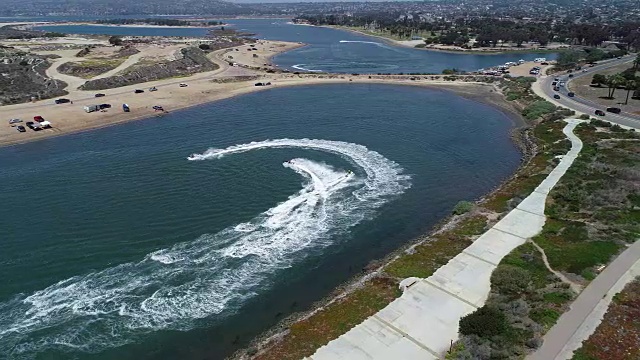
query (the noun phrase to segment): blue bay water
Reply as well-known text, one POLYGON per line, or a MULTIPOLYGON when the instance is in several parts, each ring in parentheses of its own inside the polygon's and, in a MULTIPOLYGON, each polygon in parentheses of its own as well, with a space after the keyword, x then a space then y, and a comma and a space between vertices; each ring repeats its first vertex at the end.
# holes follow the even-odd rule
POLYGON ((0 149, 0 181, 2 185, 0 214, 0 353, 16 358, 77 359, 222 359, 289 314, 306 309, 341 283, 360 272, 371 260, 378 259, 422 233, 446 216, 458 200, 479 198, 514 172, 521 156, 508 136, 513 122, 497 109, 439 90, 401 86, 346 84, 274 89, 199 106, 150 119, 0 149))
MULTIPOLYGON (((417 49, 392 45, 381 39, 345 31, 328 28, 297 25, 292 24, 289 19, 228 19, 224 22, 238 30, 255 34, 260 39, 278 40, 304 43, 306 46, 276 56, 272 61, 282 68, 294 71, 318 71, 344 73, 440 73, 445 69, 454 68, 465 71, 471 71, 516 61, 520 59, 531 60, 540 57, 555 58, 556 54, 542 53, 468 54, 448 53, 417 49)), ((69 33, 123 35, 188 36, 205 36, 206 29, 155 28, 119 27, 111 27, 84 25, 68 25, 64 26, 43 26, 39 29, 69 33)))

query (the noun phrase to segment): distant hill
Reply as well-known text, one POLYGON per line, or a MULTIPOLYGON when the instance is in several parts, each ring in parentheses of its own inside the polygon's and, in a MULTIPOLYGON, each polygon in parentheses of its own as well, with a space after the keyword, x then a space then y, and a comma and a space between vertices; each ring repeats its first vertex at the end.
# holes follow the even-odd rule
POLYGON ((37 16, 58 15, 111 16, 115 17, 126 15, 244 15, 259 14, 258 10, 253 9, 250 4, 236 4, 224 1, 208 0, 138 0, 134 1, 128 0, 75 0, 71 1, 63 0, 1 0, 0 5, 0 16, 37 16))

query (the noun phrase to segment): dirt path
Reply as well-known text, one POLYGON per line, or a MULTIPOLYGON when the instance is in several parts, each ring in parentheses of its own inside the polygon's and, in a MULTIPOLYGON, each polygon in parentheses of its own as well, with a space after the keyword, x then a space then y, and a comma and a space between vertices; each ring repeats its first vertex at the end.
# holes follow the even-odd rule
POLYGON ((610 264, 598 277, 589 284, 573 303, 570 310, 562 315, 558 321, 547 333, 544 337, 544 344, 534 353, 526 357, 527 360, 554 360, 569 359, 573 356, 573 352, 581 346, 582 342, 588 338, 595 330, 601 321, 614 295, 623 289, 625 285, 640 274, 640 241, 636 241, 610 264))
POLYGON ((578 294, 582 291, 583 287, 578 284, 573 282, 561 273, 553 269, 550 265, 544 249, 540 247, 537 243, 531 239, 529 240, 532 244, 540 253, 542 257, 544 263, 547 269, 559 278, 564 283, 568 284, 574 293, 578 294))

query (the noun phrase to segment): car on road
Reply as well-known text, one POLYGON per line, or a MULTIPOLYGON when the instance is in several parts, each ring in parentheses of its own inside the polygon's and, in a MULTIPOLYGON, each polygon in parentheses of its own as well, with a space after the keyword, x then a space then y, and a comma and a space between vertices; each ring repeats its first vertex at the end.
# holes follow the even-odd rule
POLYGON ((179 86, 180 87, 187 87, 188 85, 184 83, 180 83, 179 86))
POLYGON ((20 125, 16 127, 17 131, 20 132, 26 132, 26 130, 24 126, 20 125))
POLYGON ((559 91, 560 90, 558 86, 557 86, 552 89, 555 91, 559 91))
POLYGON ((134 93, 138 94, 139 93, 144 93, 144 90, 140 89, 136 89, 135 88, 134 93))
POLYGON ((560 95, 556 94, 554 94, 553 98, 554 96, 554 99, 560 99, 560 95))
POLYGON ((10 119, 9 122, 9 124, 14 124, 22 122, 22 120, 21 119, 13 118, 15 119, 10 119))
POLYGON ((96 94, 95 95, 96 98, 101 97, 107 96, 106 95, 102 93, 98 93, 96 94))
POLYGON ((591 63, 590 65, 589 63, 589 67, 594 67, 595 65, 595 63, 591 63))
POLYGON ((554 81, 550 84, 555 87, 557 84, 557 83, 558 82, 554 81))
POLYGON ((575 93, 574 92, 570 92, 566 95, 569 97, 574 97, 575 95, 575 93))
POLYGON ((595 115, 601 116, 605 116, 606 115, 604 111, 597 109, 599 110, 595 110, 595 115))
POLYGON ((565 82, 561 81, 559 84, 559 86, 564 86, 565 84, 565 82))
POLYGON ((621 113, 621 109, 616 107, 609 107, 605 110, 608 112, 614 113, 618 114, 621 113))
POLYGON ((57 104, 70 103, 71 101, 71 100, 64 98, 60 98, 55 100, 55 104, 57 104))
POLYGON ((571 78, 575 75, 573 74, 569 74, 568 77, 571 78))

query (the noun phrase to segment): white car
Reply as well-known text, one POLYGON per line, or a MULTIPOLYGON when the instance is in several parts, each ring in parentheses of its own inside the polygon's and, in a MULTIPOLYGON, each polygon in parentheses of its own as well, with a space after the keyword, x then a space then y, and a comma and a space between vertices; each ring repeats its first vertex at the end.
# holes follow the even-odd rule
POLYGON ((21 119, 13 118, 15 119, 10 119, 9 122, 9 124, 14 124, 22 122, 22 120, 21 119))
POLYGON ((150 89, 149 87, 149 92, 153 92, 158 90, 157 89, 156 87, 151 87, 150 89))

